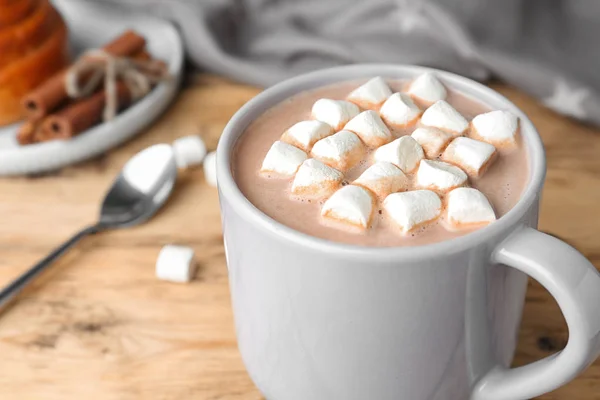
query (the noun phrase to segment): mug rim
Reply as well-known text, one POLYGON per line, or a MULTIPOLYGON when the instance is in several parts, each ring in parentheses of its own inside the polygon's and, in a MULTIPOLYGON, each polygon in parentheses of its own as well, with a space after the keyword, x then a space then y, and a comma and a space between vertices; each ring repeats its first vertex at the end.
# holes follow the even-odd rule
POLYGON ((546 165, 544 148, 539 134, 530 119, 516 105, 496 91, 480 83, 454 73, 421 66, 384 64, 356 64, 317 70, 288 79, 266 89, 243 105, 228 122, 219 141, 216 160, 218 189, 221 200, 226 199, 239 215, 278 240, 294 243, 316 252, 324 252, 372 262, 384 260, 405 261, 412 261, 450 255, 489 241, 502 233, 514 229, 537 199, 545 179, 546 165), (479 100, 486 98, 503 104, 503 108, 515 113, 520 119, 520 130, 527 153, 529 168, 529 178, 519 200, 507 213, 491 224, 470 233, 451 239, 424 245, 393 247, 364 246, 333 241, 316 237, 296 230, 273 219, 254 206, 239 189, 233 177, 231 169, 231 156, 236 142, 248 125, 265 111, 283 100, 303 91, 327 85, 350 80, 378 76, 395 79, 406 79, 428 71, 433 72, 446 84, 450 83, 454 87, 461 87, 460 92, 467 88, 467 93, 479 100))

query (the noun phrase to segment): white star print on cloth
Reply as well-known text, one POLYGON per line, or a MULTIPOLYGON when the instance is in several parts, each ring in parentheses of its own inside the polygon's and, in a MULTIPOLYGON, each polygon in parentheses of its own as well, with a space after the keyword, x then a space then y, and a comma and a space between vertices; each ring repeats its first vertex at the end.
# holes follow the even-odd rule
POLYGON ((567 84, 567 82, 561 79, 557 81, 553 93, 550 97, 543 99, 543 103, 548 107, 558 112, 573 117, 580 118, 584 118, 588 115, 583 108, 583 104, 586 98, 590 96, 590 91, 584 87, 572 88, 567 84))
POLYGON ((398 9, 399 25, 401 32, 405 34, 417 30, 423 30, 429 28, 431 25, 427 17, 424 16, 422 11, 423 7, 422 3, 405 0, 397 0, 398 9))

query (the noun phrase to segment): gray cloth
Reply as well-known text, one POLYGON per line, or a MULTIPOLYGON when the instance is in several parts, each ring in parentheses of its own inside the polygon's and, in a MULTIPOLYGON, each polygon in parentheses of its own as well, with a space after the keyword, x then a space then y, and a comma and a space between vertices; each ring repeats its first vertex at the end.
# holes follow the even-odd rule
POLYGON ((189 58, 197 67, 244 82, 266 86, 307 71, 343 64, 370 62, 426 65, 458 73, 482 81, 494 76, 528 92, 556 111, 580 119, 600 124, 600 51, 596 43, 600 29, 600 1, 596 0, 173 0, 101 0, 117 5, 156 15, 173 21, 183 34, 189 58))

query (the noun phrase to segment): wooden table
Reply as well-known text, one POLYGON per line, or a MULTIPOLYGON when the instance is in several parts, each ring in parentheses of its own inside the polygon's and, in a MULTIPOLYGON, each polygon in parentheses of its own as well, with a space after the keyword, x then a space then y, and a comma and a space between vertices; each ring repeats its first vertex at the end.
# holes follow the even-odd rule
MULTIPOLYGON (((69 255, 27 293, 18 304, 0 318, 0 399, 52 399, 120 400, 141 399, 257 400, 262 398, 248 378, 237 351, 232 320, 216 190, 205 183, 201 169, 181 175, 177 189, 167 207, 146 225, 90 238, 69 255), (170 284, 154 278, 154 262, 161 247, 170 242, 194 247, 200 264, 197 280, 188 285, 170 284)), ((82 226, 95 220, 99 202, 116 173, 130 156, 151 144, 170 141, 182 135, 201 134, 210 149, 214 149, 221 131, 232 114, 260 90, 209 76, 191 76, 177 102, 152 128, 138 138, 100 158, 44 176, 15 179, 0 179, 0 285, 11 280, 82 226)), ((560 237, 579 248, 596 266, 600 266, 600 208, 600 130, 560 117, 517 90, 503 85, 492 85, 528 113, 541 132, 548 154, 548 176, 542 207, 540 228, 560 237)), ((567 340, 566 326, 557 305, 538 283, 530 282, 516 362, 517 366, 538 359, 562 348, 567 340)), ((573 383, 541 398, 567 400, 600 399, 600 363, 595 364, 573 383)))

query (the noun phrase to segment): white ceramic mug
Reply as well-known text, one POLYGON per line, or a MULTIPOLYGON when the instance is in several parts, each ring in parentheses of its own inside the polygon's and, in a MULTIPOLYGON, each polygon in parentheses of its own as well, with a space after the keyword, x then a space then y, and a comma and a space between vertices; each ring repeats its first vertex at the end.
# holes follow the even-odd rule
POLYGON ((570 381, 599 355, 600 305, 600 277, 593 265, 568 244, 536 230, 540 195, 545 175, 545 158, 541 139, 527 116, 503 96, 472 80, 442 71, 435 72, 448 87, 474 97, 497 109, 507 109, 519 116, 530 168, 529 179, 521 198, 512 210, 491 225, 462 237, 429 245, 406 248, 373 248, 334 243, 297 232, 271 219, 253 206, 238 189, 231 173, 232 148, 249 123, 269 108, 294 94, 336 82, 378 76, 395 79, 409 79, 428 70, 422 67, 385 65, 357 65, 317 71, 288 80, 262 92, 239 110, 226 127, 218 147, 217 170, 230 284, 239 348, 251 378, 268 400, 464 400, 469 398, 479 400, 527 399, 548 392, 570 381), (527 274, 540 282, 556 299, 567 321, 570 336, 564 351, 522 367, 510 369, 527 286, 527 274))

